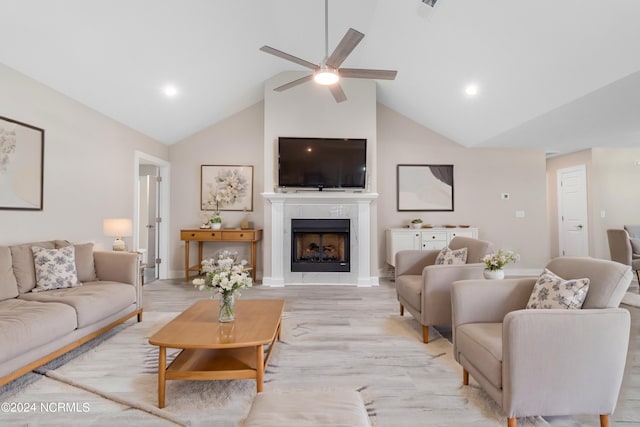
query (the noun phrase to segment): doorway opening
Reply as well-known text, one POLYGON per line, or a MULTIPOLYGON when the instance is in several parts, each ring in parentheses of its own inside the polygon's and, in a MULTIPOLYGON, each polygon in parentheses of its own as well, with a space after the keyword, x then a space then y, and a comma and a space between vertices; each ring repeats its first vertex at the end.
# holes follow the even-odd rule
POLYGON ((143 266, 142 277, 145 285, 157 279, 168 279, 168 251, 169 195, 169 162, 148 154, 136 151, 134 155, 135 160, 134 211, 134 234, 133 239, 134 249, 141 253, 143 266))

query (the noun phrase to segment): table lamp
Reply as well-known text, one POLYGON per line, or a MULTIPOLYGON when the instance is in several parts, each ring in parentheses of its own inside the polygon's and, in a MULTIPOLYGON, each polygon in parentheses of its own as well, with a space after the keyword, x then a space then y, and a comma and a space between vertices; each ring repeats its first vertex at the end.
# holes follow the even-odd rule
POLYGON ((126 251, 126 245, 122 238, 123 237, 132 236, 132 220, 128 218, 113 218, 111 219, 105 219, 103 223, 103 231, 105 236, 115 237, 113 248, 114 251, 126 251))

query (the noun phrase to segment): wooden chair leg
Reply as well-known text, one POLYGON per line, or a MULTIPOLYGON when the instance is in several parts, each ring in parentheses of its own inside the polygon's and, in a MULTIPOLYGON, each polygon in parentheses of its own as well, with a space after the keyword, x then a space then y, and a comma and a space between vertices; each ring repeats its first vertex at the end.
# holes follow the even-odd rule
MULTIPOLYGON (((640 285, 640 270, 636 270, 637 277, 639 285, 640 285)), ((639 292, 640 294, 640 290, 639 288, 639 292)))
POLYGON ((404 314, 404 307, 401 303, 400 305, 400 316, 403 316, 404 314))
POLYGON ((468 385, 469 383, 469 374, 467 370, 463 368, 463 385, 468 385))
POLYGON ((508 427, 517 427, 517 418, 508 418, 508 427))
POLYGON ((422 325, 423 338, 423 342, 426 343, 428 343, 429 333, 429 326, 427 325, 422 325))
POLYGON ((609 427, 609 420, 608 415, 600 415, 600 426, 603 427, 609 427))

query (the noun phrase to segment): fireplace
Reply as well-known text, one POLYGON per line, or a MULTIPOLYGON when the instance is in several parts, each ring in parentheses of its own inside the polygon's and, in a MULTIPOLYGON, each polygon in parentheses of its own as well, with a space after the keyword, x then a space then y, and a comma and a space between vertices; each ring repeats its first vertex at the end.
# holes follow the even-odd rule
POLYGON ((291 234, 292 238, 291 251, 291 272, 350 272, 350 219, 291 219, 291 234))

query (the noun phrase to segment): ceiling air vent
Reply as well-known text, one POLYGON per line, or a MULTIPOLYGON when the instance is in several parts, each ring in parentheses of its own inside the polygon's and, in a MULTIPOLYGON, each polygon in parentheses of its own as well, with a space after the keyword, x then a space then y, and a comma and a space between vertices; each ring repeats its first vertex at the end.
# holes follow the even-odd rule
POLYGON ((432 7, 434 7, 438 0, 422 0, 422 2, 432 7))

